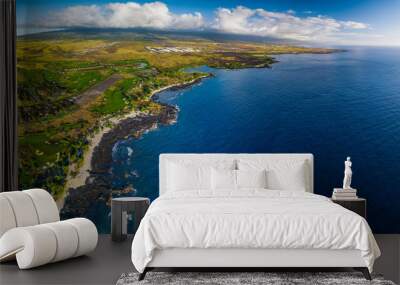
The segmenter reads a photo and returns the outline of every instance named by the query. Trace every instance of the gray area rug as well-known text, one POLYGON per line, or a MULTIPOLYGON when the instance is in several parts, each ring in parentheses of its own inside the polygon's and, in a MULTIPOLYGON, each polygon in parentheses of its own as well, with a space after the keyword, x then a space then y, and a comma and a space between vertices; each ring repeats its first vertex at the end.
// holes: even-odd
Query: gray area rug
POLYGON ((310 284, 347 285, 353 284, 384 285, 396 285, 392 281, 384 280, 382 276, 377 275, 373 275, 373 281, 366 280, 361 273, 357 272, 276 272, 186 272, 148 272, 144 280, 138 282, 138 273, 132 273, 122 274, 115 285, 138 285, 155 284, 159 285, 168 284, 174 285, 195 284, 231 285, 234 284, 259 284, 276 285, 280 284, 285 285, 310 284))

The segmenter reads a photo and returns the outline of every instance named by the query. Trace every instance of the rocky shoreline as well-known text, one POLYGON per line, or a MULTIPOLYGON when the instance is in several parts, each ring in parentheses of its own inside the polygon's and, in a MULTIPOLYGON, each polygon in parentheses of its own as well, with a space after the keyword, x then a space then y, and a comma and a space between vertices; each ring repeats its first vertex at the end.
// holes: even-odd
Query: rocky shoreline
MULTIPOLYGON (((103 210, 110 206, 110 200, 113 192, 118 194, 131 192, 135 189, 113 189, 112 182, 112 175, 110 172, 112 161, 112 150, 116 142, 122 139, 129 137, 139 138, 148 130, 156 128, 160 125, 168 125, 176 122, 178 114, 178 107, 157 102, 161 107, 161 111, 156 113, 144 114, 140 113, 136 115, 118 121, 115 126, 103 133, 101 139, 93 149, 91 156, 89 175, 86 175, 85 184, 67 189, 68 193, 64 199, 60 213, 61 217, 64 219, 80 216, 89 218, 103 229, 107 229, 109 225, 103 223, 107 220, 108 211, 103 210)), ((212 76, 212 73, 189 82, 168 86, 155 91, 152 96, 152 100, 157 101, 160 92, 167 90, 177 90, 184 89, 198 83, 203 79, 212 76)))
POLYGON ((85 184, 76 188, 72 188, 68 189, 68 195, 65 197, 64 206, 61 211, 62 218, 68 218, 80 216, 87 217, 96 222, 96 207, 102 206, 103 207, 108 205, 110 200, 113 188, 111 184, 111 178, 110 169, 112 161, 112 149, 117 141, 130 136, 138 138, 145 132, 160 125, 167 125, 176 121, 178 111, 176 107, 163 104, 162 109, 159 114, 139 115, 135 117, 126 119, 122 121, 108 132, 104 134, 99 144, 94 149, 91 164, 90 174, 85 184), (104 205, 97 205, 99 203, 104 205))

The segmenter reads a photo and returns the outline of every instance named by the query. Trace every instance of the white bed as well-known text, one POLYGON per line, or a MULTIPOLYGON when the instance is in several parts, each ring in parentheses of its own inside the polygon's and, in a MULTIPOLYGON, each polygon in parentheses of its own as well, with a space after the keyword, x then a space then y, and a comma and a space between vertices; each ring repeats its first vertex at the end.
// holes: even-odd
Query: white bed
MULTIPOLYGON (((313 156, 309 154, 161 154, 160 159, 160 197, 153 202, 141 223, 132 243, 132 261, 137 270, 142 273, 141 280, 147 270, 157 267, 238 267, 352 267, 361 269, 367 279, 372 269, 374 261, 381 254, 367 223, 362 217, 331 202, 328 198, 313 194, 313 156), (182 169, 184 175, 176 175, 169 169, 176 164, 219 166, 233 161, 233 169, 243 169, 242 173, 264 164, 270 168, 268 180, 270 184, 266 189, 252 188, 215 190, 183 189, 175 190, 171 183, 178 180, 203 179, 199 177, 192 177, 182 169), (290 186, 294 189, 278 189, 290 186)), ((177 189, 186 184, 175 184, 177 189)))

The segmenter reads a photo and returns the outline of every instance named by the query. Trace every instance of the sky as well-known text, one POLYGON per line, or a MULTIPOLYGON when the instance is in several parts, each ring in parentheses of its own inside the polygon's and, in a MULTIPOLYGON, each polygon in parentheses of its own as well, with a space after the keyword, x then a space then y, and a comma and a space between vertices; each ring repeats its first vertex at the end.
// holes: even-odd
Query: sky
POLYGON ((17 22, 19 27, 28 27, 38 29, 51 29, 81 27, 112 28, 132 28, 139 27, 169 30, 188 30, 213 31, 232 34, 257 36, 331 45, 400 46, 400 0, 337 0, 333 1, 323 0, 255 0, 251 1, 227 0, 216 1, 164 0, 157 1, 89 0, 17 0, 17 22))

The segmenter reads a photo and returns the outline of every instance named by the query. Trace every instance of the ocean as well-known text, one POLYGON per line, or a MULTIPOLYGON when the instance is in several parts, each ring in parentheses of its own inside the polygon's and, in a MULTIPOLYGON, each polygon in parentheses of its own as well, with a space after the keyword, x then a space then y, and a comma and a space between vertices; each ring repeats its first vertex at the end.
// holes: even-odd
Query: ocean
POLYGON ((327 54, 281 55, 275 57, 280 61, 270 68, 234 70, 213 69, 205 67, 199 69, 212 72, 215 76, 183 90, 161 92, 158 101, 179 106, 180 110, 176 124, 160 127, 145 134, 138 140, 131 138, 119 141, 114 147, 112 168, 113 186, 117 189, 132 187, 136 189, 135 195, 149 197, 153 200, 158 196, 158 158, 160 153, 313 153, 315 161, 315 193, 331 197, 333 187, 341 187, 346 156, 351 156, 353 163, 353 187, 357 188, 359 196, 367 199, 367 219, 375 233, 400 233, 400 48, 373 48, 355 47, 343 52, 327 54))

